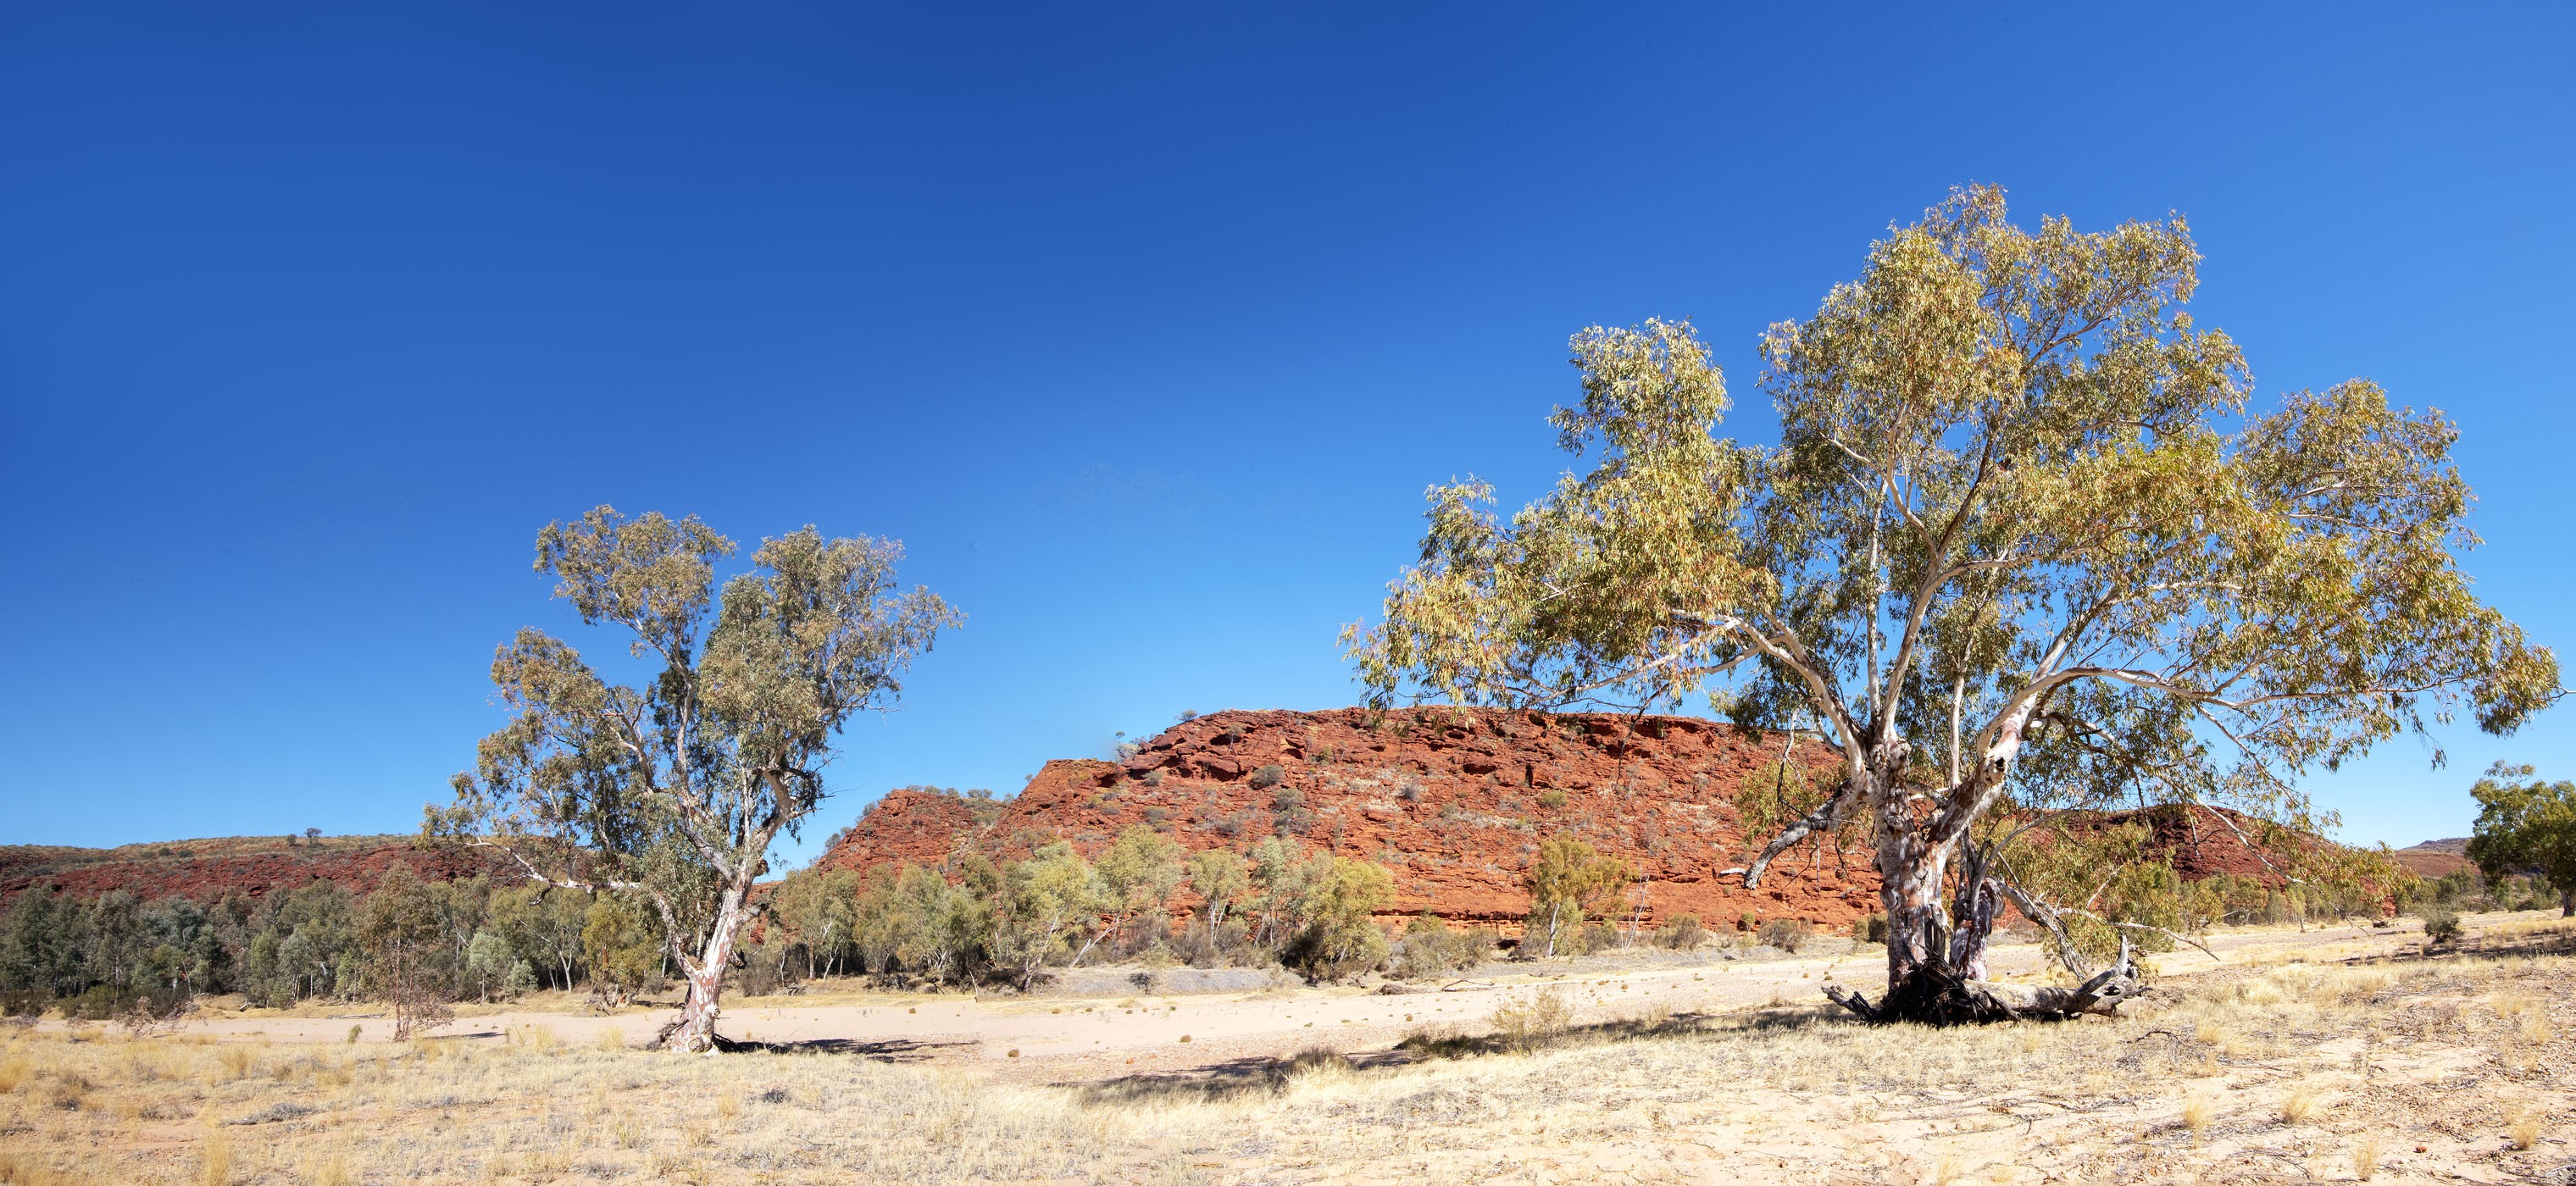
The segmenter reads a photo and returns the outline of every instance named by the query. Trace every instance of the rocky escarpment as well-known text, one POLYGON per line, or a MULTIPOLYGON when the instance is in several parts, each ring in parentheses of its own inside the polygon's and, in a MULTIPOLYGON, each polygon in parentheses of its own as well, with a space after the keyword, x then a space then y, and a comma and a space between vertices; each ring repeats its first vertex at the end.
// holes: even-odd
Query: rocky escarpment
POLYGON ((1053 760, 1015 797, 988 801, 920 790, 892 792, 834 840, 823 866, 864 869, 907 862, 935 866, 960 849, 1006 859, 1059 837, 1092 855, 1130 826, 1162 830, 1187 848, 1244 850, 1264 837, 1286 833, 1313 847, 1378 862, 1396 874, 1398 914, 1433 911, 1456 921, 1515 923, 1528 909, 1521 881, 1542 840, 1564 832, 1627 860, 1640 876, 1629 905, 1652 924, 1689 912, 1712 924, 1788 916, 1835 927, 1875 909, 1876 880, 1863 851, 1814 850, 1784 859, 1756 892, 1720 871, 1743 865, 1769 833, 1751 838, 1740 800, 1757 771, 1783 757, 1821 774, 1838 760, 1811 735, 1796 742, 1697 718, 1434 708, 1375 714, 1357 708, 1322 712, 1230 711, 1188 720, 1149 741, 1123 761, 1053 760))

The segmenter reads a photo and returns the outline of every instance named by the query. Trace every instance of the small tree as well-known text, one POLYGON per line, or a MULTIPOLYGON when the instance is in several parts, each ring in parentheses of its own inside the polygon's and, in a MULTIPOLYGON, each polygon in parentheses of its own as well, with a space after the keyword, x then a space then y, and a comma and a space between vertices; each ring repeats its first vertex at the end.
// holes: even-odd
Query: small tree
POLYGON ((995 956, 1023 992, 1030 988, 1042 968, 1051 961, 1076 962, 1107 927, 1098 924, 1113 898, 1092 867, 1068 843, 1060 841, 1040 847, 1029 859, 1011 863, 1003 872, 995 926, 995 956), (1078 952, 1073 945, 1078 938, 1084 944, 1078 952))
POLYGON ((366 955, 362 975, 367 988, 391 1006, 395 1022, 392 1039, 405 1042, 421 1030, 438 1028, 453 1020, 453 1012, 445 1002, 449 967, 444 930, 433 893, 405 864, 397 863, 388 870, 376 889, 365 898, 358 918, 357 938, 366 955))
POLYGON ((1187 863, 1188 884, 1202 899, 1198 914, 1212 940, 1220 933, 1228 913, 1241 898, 1249 884, 1244 858, 1235 852, 1212 848, 1194 853, 1187 863))
POLYGON ((1250 853, 1249 882, 1259 892, 1249 903, 1255 923, 1253 941, 1275 954, 1306 926, 1316 887, 1328 878, 1334 866, 1330 853, 1308 852, 1292 839, 1272 835, 1255 844, 1250 853))
POLYGON ((590 896, 582 891, 528 884, 503 887, 491 896, 488 907, 490 925, 509 941, 522 958, 553 972, 558 987, 570 990, 582 960, 583 932, 588 920, 590 896))
POLYGON ((1492 487, 1474 479, 1433 488, 1421 562, 1392 585, 1382 625, 1345 634, 1374 704, 1404 697, 1525 706, 1673 704, 1705 688, 1739 724, 1777 728, 1813 721, 1842 758, 1842 780, 1741 870, 1749 889, 1784 850, 1856 817, 1867 822, 1889 922, 1887 1002, 1837 997, 1875 1021, 2011 1015, 1974 981, 2011 876, 1975 836, 2020 797, 2060 807, 2214 799, 2311 825, 2298 776, 2470 711, 2487 730, 2509 732, 2560 694, 2556 659, 2474 594, 2456 556, 2475 543, 2446 419, 2399 408, 2366 380, 2288 396, 2259 413, 2237 344, 2184 314, 2200 255, 2180 219, 2084 235, 2059 218, 2030 231, 2008 221, 2000 189, 1967 189, 1874 246, 1859 279, 1832 288, 1812 318, 1770 328, 1763 381, 1782 420, 1776 449, 1716 437, 1729 402, 1720 370, 1687 323, 1587 329, 1572 342, 1583 398, 1552 417, 1562 446, 1595 462, 1504 523, 1487 509, 1492 487))
POLYGON ((532 984, 534 980, 526 974, 526 965, 505 937, 490 930, 477 930, 469 941, 462 969, 462 984, 466 991, 485 1001, 525 990, 521 985, 532 984))
POLYGON ((1374 923, 1374 914, 1392 904, 1395 896, 1392 874, 1382 866, 1363 860, 1319 854, 1329 866, 1310 886, 1302 910, 1306 925, 1289 941, 1282 962, 1313 980, 1338 979, 1364 972, 1383 963, 1390 949, 1386 934, 1374 923))
POLYGON ((811 527, 764 541, 752 556, 753 572, 734 577, 716 598, 713 566, 736 546, 692 517, 677 522, 653 513, 631 520, 604 505, 574 523, 552 523, 538 536, 536 568, 559 578, 555 594, 571 602, 586 624, 613 623, 631 633, 630 653, 658 667, 641 685, 612 685, 569 645, 530 627, 497 653, 491 674, 515 719, 481 743, 475 770, 456 776, 454 806, 428 811, 427 831, 505 849, 530 878, 563 887, 619 890, 652 903, 670 955, 689 985, 681 1016, 663 1040, 673 1050, 700 1051, 713 1045, 718 996, 772 839, 798 830, 826 796, 821 774, 838 731, 855 713, 892 707, 902 671, 960 616, 927 591, 898 592, 893 584, 899 544, 864 538, 827 540, 811 527))
POLYGON ((788 876, 772 891, 768 904, 769 916, 786 941, 804 949, 809 979, 829 972, 854 939, 853 909, 861 886, 856 870, 806 868, 788 876))
POLYGON ((620 1007, 630 1001, 661 974, 667 946, 649 908, 605 892, 590 899, 581 936, 583 956, 597 995, 620 1007))
POLYGON ((2543 881, 2558 894, 2563 916, 2576 916, 2576 782, 2542 783, 2532 766, 2496 762, 2471 791, 2482 809, 2466 852, 2492 884, 2510 873, 2528 873, 2543 881))
POLYGON ((1180 844, 1149 826, 1131 826, 1100 854, 1094 865, 1113 915, 1113 931, 1127 928, 1133 919, 1150 935, 1159 935, 1166 928, 1166 903, 1185 875, 1180 844))
POLYGON ((1532 900, 1523 940, 1524 952, 1535 936, 1540 949, 1533 954, 1542 958, 1555 956, 1566 937, 1578 932, 1585 918, 1603 900, 1628 884, 1632 871, 1624 861, 1597 853, 1590 845, 1569 834, 1560 833, 1544 842, 1523 881, 1532 900))

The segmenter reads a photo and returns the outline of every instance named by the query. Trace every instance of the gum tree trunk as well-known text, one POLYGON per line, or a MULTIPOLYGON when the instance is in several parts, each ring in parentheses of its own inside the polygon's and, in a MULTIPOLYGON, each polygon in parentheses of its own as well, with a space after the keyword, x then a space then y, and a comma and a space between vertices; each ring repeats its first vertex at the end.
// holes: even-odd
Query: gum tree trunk
POLYGON ((720 901, 717 916, 701 951, 693 956, 683 951, 677 953, 687 987, 680 1018, 662 1034, 663 1048, 677 1053, 701 1053, 715 1048, 720 1040, 715 1033, 723 975, 730 962, 737 932, 748 917, 745 889, 728 886, 720 901))

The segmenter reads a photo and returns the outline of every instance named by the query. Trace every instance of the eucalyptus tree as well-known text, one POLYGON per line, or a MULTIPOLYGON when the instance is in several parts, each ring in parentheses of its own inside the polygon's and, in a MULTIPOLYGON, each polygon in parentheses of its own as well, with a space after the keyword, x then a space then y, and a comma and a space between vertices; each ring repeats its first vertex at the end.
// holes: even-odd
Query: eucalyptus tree
POLYGON ((2188 316, 2200 256, 2181 218, 2079 234, 2061 217, 2028 230, 2009 222, 2000 190, 1973 187, 1874 244, 1858 279, 1832 288, 1813 317, 1769 327, 1761 379, 1780 416, 1780 444, 1757 448, 1716 435, 1729 403, 1721 371, 1687 322, 1585 330, 1572 340, 1583 396, 1551 417, 1562 447, 1592 462, 1505 522, 1491 513, 1492 486, 1472 478, 1431 488, 1421 559, 1390 586, 1383 623, 1344 635, 1374 703, 1434 700, 1533 706, 1670 704, 1705 689, 1724 713, 1749 726, 1815 725, 1840 757, 1839 782, 1741 871, 1749 888, 1788 847, 1852 818, 1868 826, 1890 924, 1888 1001, 1838 996, 1871 1018, 1991 1016, 2000 1008, 1975 982, 1999 900, 2016 891, 2004 866, 1957 859, 2018 785, 2093 803, 2115 794, 2304 812, 2297 777, 2468 711, 2487 730, 2507 733, 2559 694, 2555 658, 2474 595, 2456 557, 2477 542, 2464 523, 2471 492, 2449 459, 2455 428, 2436 412, 2402 410, 2367 380, 2289 394, 2259 409, 2238 344, 2188 316))
POLYGON ((2536 767, 2498 761, 2470 791, 2481 809, 2466 852, 2491 882, 2512 873, 2531 873, 2559 894, 2563 916, 2576 916, 2576 781, 2543 782, 2536 777, 2536 767))
POLYGON ((752 891, 774 838, 795 834, 826 796, 822 773, 840 729, 857 712, 892 709, 900 693, 899 675, 961 616, 927 590, 898 591, 893 580, 900 544, 866 537, 826 539, 812 527, 762 541, 745 572, 715 590, 715 566, 737 547, 695 518, 627 517, 603 505, 576 522, 551 524, 538 536, 535 568, 558 578, 555 594, 571 603, 586 625, 622 627, 647 677, 632 685, 611 683, 566 642, 529 627, 497 652, 491 675, 514 719, 480 743, 475 769, 455 776, 453 805, 428 811, 427 830, 508 851, 527 877, 558 887, 609 891, 649 901, 688 987, 681 1017, 663 1039, 675 1051, 711 1047, 722 980, 741 928, 755 915, 752 891))

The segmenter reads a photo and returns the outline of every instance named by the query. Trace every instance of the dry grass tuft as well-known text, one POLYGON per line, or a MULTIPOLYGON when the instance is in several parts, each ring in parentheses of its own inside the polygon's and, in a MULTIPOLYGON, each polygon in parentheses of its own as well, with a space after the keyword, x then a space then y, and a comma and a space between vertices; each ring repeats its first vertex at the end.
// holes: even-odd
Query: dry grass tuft
POLYGON ((229 1186, 233 1179, 235 1166, 231 1146, 228 1139, 219 1133, 208 1135, 199 1148, 198 1181, 201 1186, 229 1186))
POLYGON ((2508 1107, 2504 1120, 2509 1142, 2516 1151, 2527 1151, 2536 1143, 2542 1128, 2541 1118, 2536 1111, 2523 1104, 2517 1103, 2508 1107))
POLYGON ((2314 1084, 2303 1083, 2293 1087, 2283 1098, 2278 1112, 2280 1123, 2291 1125, 2303 1123, 2314 1111, 2321 1099, 2322 1091, 2314 1084))
POLYGON ((2361 1180, 2370 1180, 2376 1176, 2382 1152, 2382 1136, 2375 1130, 2364 1133, 2355 1143, 2351 1153, 2351 1166, 2356 1177, 2361 1180))
POLYGON ((2181 1111, 2181 1123, 2191 1131, 2196 1139, 2205 1133, 2215 1116, 2216 1104, 2214 1099, 2204 1094, 2195 1094, 2187 1099, 2181 1111))

